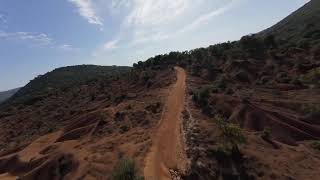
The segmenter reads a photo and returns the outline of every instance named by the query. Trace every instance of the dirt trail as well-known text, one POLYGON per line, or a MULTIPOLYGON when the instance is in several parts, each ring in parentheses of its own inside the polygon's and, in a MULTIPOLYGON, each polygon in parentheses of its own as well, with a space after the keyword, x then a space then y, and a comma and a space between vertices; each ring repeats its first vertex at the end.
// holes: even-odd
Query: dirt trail
POLYGON ((184 108, 185 100, 185 88, 186 74, 183 68, 175 67, 177 74, 177 80, 175 84, 171 87, 158 129, 153 139, 153 144, 150 152, 147 156, 146 161, 146 165, 144 171, 144 175, 147 180, 160 180, 171 179, 171 176, 169 170, 173 170, 181 172, 185 171, 187 164, 187 160, 184 148, 183 138, 181 132, 182 123, 181 120, 181 114, 184 108))

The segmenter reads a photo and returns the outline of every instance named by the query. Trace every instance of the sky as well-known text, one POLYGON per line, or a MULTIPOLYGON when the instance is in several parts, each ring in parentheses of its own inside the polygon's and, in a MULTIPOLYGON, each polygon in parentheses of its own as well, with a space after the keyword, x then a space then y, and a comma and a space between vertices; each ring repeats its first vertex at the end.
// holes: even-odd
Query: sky
POLYGON ((23 86, 35 77, 59 67, 71 65, 84 64, 111 65, 126 65, 131 66, 134 62, 141 61, 158 54, 163 54, 172 51, 182 51, 207 46, 221 42, 236 40, 247 34, 258 32, 273 25, 309 1, 306 0, 181 0, 0 0, 0 91, 23 86))

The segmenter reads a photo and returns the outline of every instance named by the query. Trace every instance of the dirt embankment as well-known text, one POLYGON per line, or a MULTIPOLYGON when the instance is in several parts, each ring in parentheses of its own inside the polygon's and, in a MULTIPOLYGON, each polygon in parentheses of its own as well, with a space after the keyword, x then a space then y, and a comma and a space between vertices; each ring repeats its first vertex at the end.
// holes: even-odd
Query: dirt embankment
POLYGON ((159 126, 153 138, 152 146, 150 151, 146 158, 146 165, 144 171, 145 178, 148 180, 154 180, 171 179, 170 171, 173 172, 183 173, 186 167, 187 163, 181 131, 181 114, 184 108, 185 100, 185 94, 186 84, 185 86, 186 74, 183 68, 176 67, 177 77, 176 83, 172 86, 165 105, 159 126))

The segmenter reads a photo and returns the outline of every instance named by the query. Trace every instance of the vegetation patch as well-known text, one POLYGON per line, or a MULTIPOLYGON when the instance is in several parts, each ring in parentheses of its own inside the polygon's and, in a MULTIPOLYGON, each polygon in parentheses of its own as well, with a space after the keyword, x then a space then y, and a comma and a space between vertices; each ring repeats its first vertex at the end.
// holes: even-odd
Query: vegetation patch
POLYGON ((313 147, 315 149, 320 150, 320 141, 318 140, 319 141, 314 141, 311 143, 311 147, 313 147))
POLYGON ((320 113, 320 104, 304 104, 303 106, 302 104, 301 111, 304 115, 305 115, 317 113, 320 113))
POLYGON ((307 73, 303 75, 301 75, 299 79, 302 83, 317 86, 315 87, 320 87, 320 67, 316 68, 315 68, 311 70, 307 73))
POLYGON ((134 160, 130 159, 123 159, 125 160, 121 160, 114 168, 111 176, 112 178, 112 180, 143 180, 144 178, 138 175, 138 174, 134 160))
POLYGON ((271 135, 272 131, 271 128, 265 128, 262 133, 261 137, 264 139, 269 140, 271 139, 271 135))
POLYGON ((215 119, 219 127, 222 132, 221 138, 221 142, 218 144, 214 150, 214 151, 218 158, 221 157, 225 157, 230 156, 235 149, 238 149, 238 145, 246 143, 246 139, 243 133, 241 128, 238 125, 226 122, 221 116, 216 116, 215 119))
POLYGON ((208 104, 208 100, 210 96, 210 94, 214 88, 211 86, 205 86, 203 87, 197 91, 194 92, 193 96, 193 100, 201 106, 204 107, 208 104))

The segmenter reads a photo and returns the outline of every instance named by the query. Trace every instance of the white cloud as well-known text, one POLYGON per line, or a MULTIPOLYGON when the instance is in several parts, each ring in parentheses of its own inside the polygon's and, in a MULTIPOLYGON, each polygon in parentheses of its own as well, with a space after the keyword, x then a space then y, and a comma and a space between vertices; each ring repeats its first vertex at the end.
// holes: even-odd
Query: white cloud
POLYGON ((107 50, 112 49, 118 48, 117 47, 117 43, 120 41, 117 39, 114 40, 106 42, 103 46, 103 49, 107 50))
POLYGON ((186 7, 189 2, 188 0, 139 0, 133 0, 133 6, 132 4, 133 9, 129 16, 128 15, 127 20, 126 20, 128 24, 143 25, 147 26, 149 25, 162 24, 166 24, 168 23, 176 17, 182 14, 184 11, 186 7))
POLYGON ((103 23, 101 19, 97 14, 93 7, 93 4, 91 0, 67 0, 70 2, 74 4, 78 9, 78 13, 84 18, 91 24, 95 24, 98 25, 103 26, 103 23))
POLYGON ((133 31, 131 45, 135 45, 152 41, 158 41, 174 37, 200 27, 216 16, 222 15, 234 7, 240 0, 231 0, 221 3, 223 1, 213 1, 209 2, 206 0, 178 0, 174 1, 170 0, 164 0, 160 1, 154 0, 133 0, 134 4, 132 8, 132 12, 127 17, 124 24, 128 30, 133 31), (203 11, 202 9, 207 9, 203 11))
POLYGON ((36 34, 38 33, 22 32, 18 32, 16 33, 19 38, 23 40, 31 40, 35 42, 40 44, 47 45, 52 44, 52 38, 51 38, 46 34, 42 33, 36 34))
POLYGON ((237 5, 237 3, 243 0, 174 0, 112 0, 109 7, 115 8, 109 10, 118 12, 110 16, 121 16, 119 17, 114 17, 121 20, 120 29, 113 40, 107 41, 96 48, 92 54, 94 57, 104 59, 103 57, 110 56, 120 52, 115 50, 120 48, 124 51, 134 48, 143 48, 144 44, 148 43, 151 46, 157 46, 153 43, 162 43, 161 41, 169 39, 173 40, 182 35, 186 35, 201 27, 210 21, 215 17, 220 16, 228 12, 237 5))

